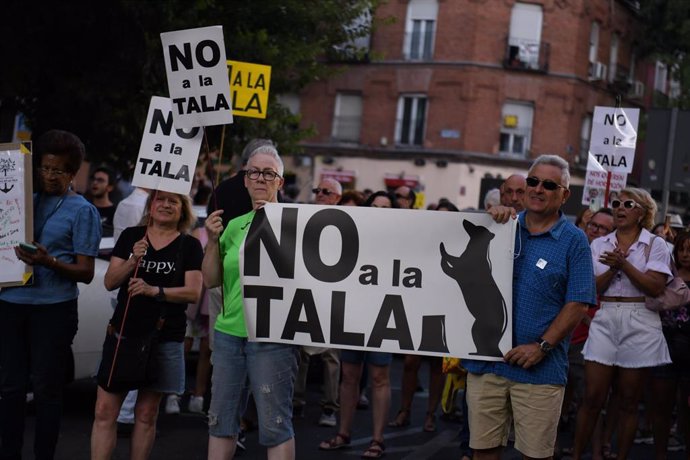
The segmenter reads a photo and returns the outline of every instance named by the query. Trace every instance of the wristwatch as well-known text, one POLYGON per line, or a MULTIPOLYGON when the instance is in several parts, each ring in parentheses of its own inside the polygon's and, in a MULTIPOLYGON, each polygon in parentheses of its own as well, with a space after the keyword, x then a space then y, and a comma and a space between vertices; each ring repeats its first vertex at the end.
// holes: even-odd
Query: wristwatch
POLYGON ((538 343, 540 349, 544 354, 548 354, 554 347, 554 346, 544 339, 542 337, 538 343))
POLYGON ((161 302, 165 301, 166 299, 165 293, 163 287, 160 287, 159 285, 159 290, 155 297, 154 297, 156 301, 161 302))

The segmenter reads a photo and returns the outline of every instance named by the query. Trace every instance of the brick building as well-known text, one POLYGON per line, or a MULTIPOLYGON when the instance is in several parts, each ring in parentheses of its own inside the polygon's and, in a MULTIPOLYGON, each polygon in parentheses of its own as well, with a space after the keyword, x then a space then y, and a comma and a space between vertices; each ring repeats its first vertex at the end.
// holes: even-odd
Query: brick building
MULTIPOLYGON (((585 165, 592 113, 596 105, 614 105, 616 94, 622 95, 622 106, 642 106, 646 86, 641 81, 645 72, 635 54, 636 31, 639 25, 637 2, 618 0, 533 0, 522 2, 511 0, 389 0, 374 13, 375 30, 370 38, 367 59, 345 63, 345 70, 336 77, 311 85, 290 103, 301 113, 304 126, 312 125, 318 133, 304 144, 315 181, 324 175, 335 174, 357 188, 379 189, 406 182, 420 190, 428 203, 446 196, 461 207, 478 207, 484 191, 498 178, 525 170, 533 158, 543 153, 555 153, 567 159, 577 172, 585 165)), ((308 190, 299 197, 308 201, 308 190)))

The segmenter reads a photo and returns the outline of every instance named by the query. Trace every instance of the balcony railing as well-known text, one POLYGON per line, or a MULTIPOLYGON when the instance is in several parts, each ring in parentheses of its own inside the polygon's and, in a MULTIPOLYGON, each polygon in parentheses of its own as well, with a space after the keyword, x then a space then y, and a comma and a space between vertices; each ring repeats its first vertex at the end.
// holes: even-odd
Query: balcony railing
POLYGON ((508 37, 506 41, 506 51, 503 66, 508 69, 512 69, 539 72, 547 72, 549 63, 550 44, 531 40, 527 40, 514 37, 508 37))

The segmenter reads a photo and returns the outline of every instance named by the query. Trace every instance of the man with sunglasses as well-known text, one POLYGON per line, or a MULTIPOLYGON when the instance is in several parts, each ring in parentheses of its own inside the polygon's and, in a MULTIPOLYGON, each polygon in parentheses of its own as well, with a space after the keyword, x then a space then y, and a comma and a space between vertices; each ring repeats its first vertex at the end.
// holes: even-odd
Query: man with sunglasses
POLYGON ((332 178, 323 178, 317 187, 312 189, 314 196, 314 203, 322 205, 337 205, 342 195, 342 186, 338 181, 332 178))
POLYGON ((410 187, 402 185, 404 186, 397 187, 394 192, 399 207, 403 209, 413 209, 416 199, 416 194, 410 187))
POLYGON ((500 362, 462 360, 468 372, 467 395, 471 440, 475 460, 492 459, 499 460, 507 439, 512 419, 516 435, 515 448, 522 452, 524 459, 552 458, 568 369, 567 358, 569 335, 585 314, 588 306, 596 304, 592 259, 586 236, 565 218, 560 209, 570 195, 568 162, 555 155, 542 155, 535 160, 528 173, 524 200, 525 210, 518 215, 513 208, 495 206, 489 212, 496 222, 505 223, 511 218, 518 218, 519 224, 516 236, 513 275, 513 347, 500 362))

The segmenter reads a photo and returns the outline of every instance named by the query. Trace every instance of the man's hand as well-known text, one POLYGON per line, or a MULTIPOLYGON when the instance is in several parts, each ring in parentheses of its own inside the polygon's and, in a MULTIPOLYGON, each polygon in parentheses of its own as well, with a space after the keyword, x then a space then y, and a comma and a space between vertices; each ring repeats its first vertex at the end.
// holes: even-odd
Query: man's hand
POLYGON ((511 207, 499 206, 493 206, 487 211, 491 216, 496 223, 504 224, 504 223, 508 222, 510 218, 515 219, 517 216, 515 209, 511 207))
POLYGON ((537 343, 533 343, 520 345, 510 350, 504 357, 504 361, 512 365, 517 365, 527 369, 539 363, 545 357, 545 353, 541 349, 537 343))

